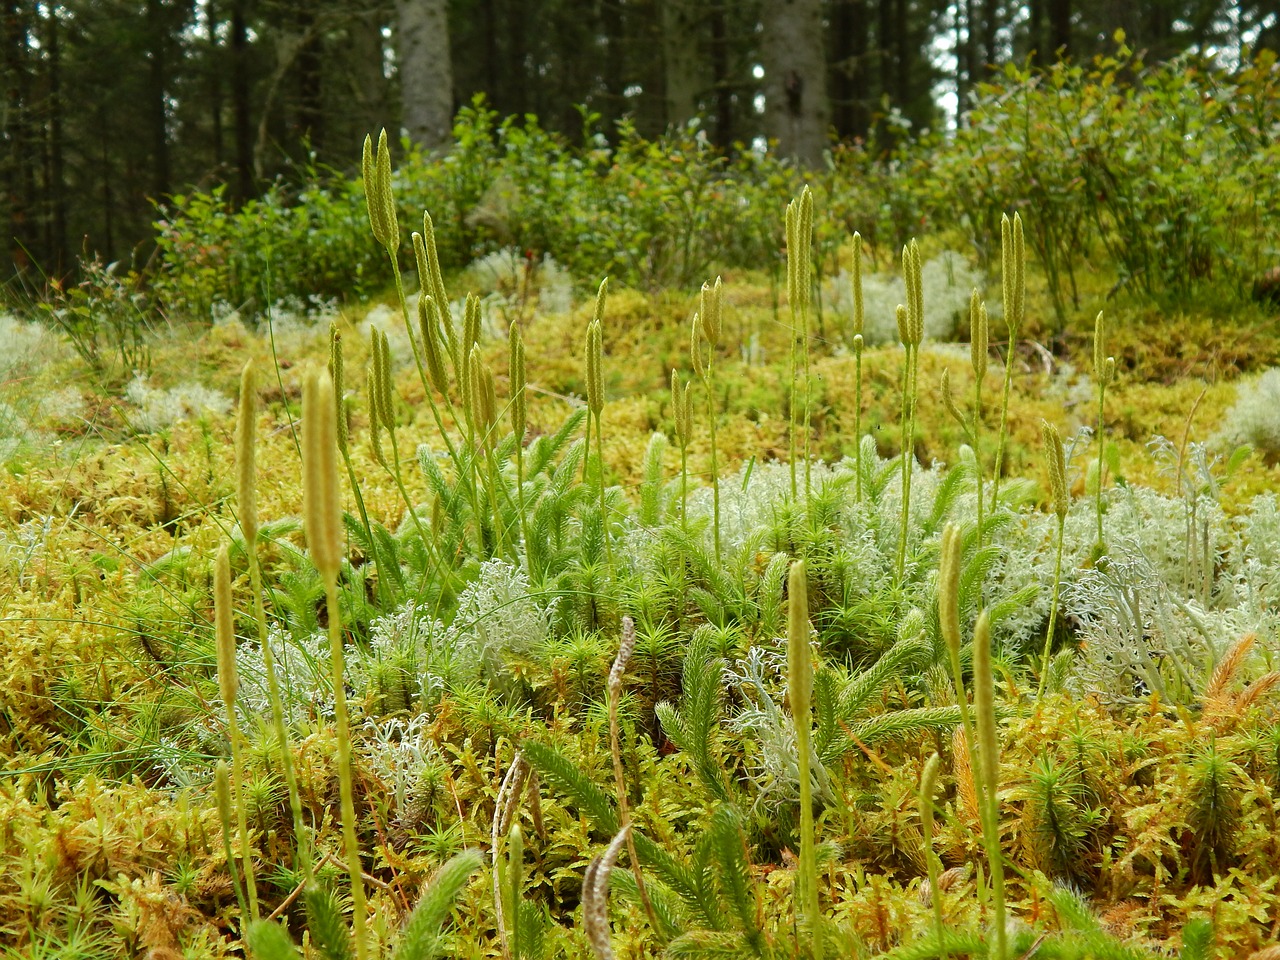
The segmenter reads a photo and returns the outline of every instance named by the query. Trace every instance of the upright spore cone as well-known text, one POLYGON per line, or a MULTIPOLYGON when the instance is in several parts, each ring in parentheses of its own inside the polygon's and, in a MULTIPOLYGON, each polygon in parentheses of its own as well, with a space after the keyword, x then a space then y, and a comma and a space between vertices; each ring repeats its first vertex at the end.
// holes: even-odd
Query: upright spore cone
POLYGON ((1061 519, 1065 518, 1069 507, 1065 454, 1060 435, 1056 427, 1042 419, 1042 434, 1045 450, 1055 514, 1061 519))
POLYGON ((399 243, 399 231, 394 201, 391 188, 391 165, 387 134, 384 128, 380 133, 375 154, 371 137, 367 136, 364 142, 362 161, 362 173, 369 219, 375 240, 391 252, 399 243))
POLYGON ((527 421, 527 404, 526 387, 527 379, 525 348, 519 325, 512 322, 509 331, 509 379, 511 398, 511 417, 513 434, 518 445, 523 443, 527 421))
POLYGON ((986 375, 988 363, 989 337, 989 324, 985 302, 980 301, 978 289, 974 288, 971 295, 970 308, 971 366, 977 380, 981 381, 986 375))
POLYGON ((312 371, 305 380, 303 395, 303 467, 304 527, 313 562, 328 587, 332 588, 339 575, 341 555, 341 512, 339 498, 334 396, 332 381, 327 371, 312 371))
POLYGON ((237 476, 237 504, 241 531, 245 541, 247 551, 253 551, 259 526, 256 497, 255 430, 257 409, 253 363, 251 359, 246 363, 242 373, 235 437, 237 476))
POLYGON ((854 232, 852 243, 852 259, 850 272, 853 304, 852 336, 857 337, 863 335, 865 328, 865 320, 863 286, 862 279, 862 252, 863 242, 860 233, 854 232))
POLYGON ((224 544, 218 553, 214 568, 214 598, 217 669, 220 694, 229 717, 234 717, 235 705, 238 682, 235 654, 235 638, 233 626, 233 607, 229 554, 228 547, 224 544))
POLYGON ((791 565, 788 580, 788 697, 797 725, 808 720, 811 700, 812 682, 812 666, 809 642, 810 634, 810 623, 808 613, 808 587, 805 561, 797 560, 791 565))
POLYGON ((604 403, 603 396, 602 371, 602 331, 600 322, 593 319, 588 327, 585 346, 586 352, 586 379, 588 408, 591 414, 598 417, 602 412, 604 403))
POLYGON ((718 347, 720 341, 722 329, 722 285, 721 278, 717 277, 713 285, 709 282, 705 282, 701 288, 699 313, 702 318, 703 333, 712 348, 718 347))

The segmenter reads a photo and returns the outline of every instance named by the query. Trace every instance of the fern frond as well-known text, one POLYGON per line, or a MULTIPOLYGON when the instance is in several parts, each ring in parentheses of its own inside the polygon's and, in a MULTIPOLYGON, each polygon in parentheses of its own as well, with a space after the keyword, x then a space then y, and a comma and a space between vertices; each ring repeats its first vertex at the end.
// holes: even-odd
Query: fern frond
MULTIPOLYGON (((548 745, 527 739, 521 746, 522 753, 543 778, 569 795, 575 804, 590 817, 594 826, 603 833, 617 834, 619 820, 611 798, 585 776, 581 769, 548 745)), ((659 877, 681 896, 686 898, 692 895, 693 882, 688 870, 673 859, 669 853, 639 832, 633 831, 632 835, 640 861, 651 867, 659 877)))
POLYGON ((430 883, 408 921, 399 947, 394 954, 395 960, 427 960, 437 952, 441 929, 457 898, 470 879, 483 863, 483 855, 478 849, 470 849, 457 854, 442 866, 430 883))
POLYGON ((343 915, 338 898, 331 889, 316 882, 309 886, 304 893, 304 902, 312 944, 326 960, 351 960, 352 950, 350 929, 343 915))
POLYGON ((814 749, 820 757, 825 755, 828 747, 833 743, 840 732, 839 700, 840 676, 835 670, 823 665, 815 672, 813 686, 813 705, 815 722, 814 741, 814 749))
POLYGON ((664 485, 664 458, 669 443, 664 433, 654 432, 650 437, 645 453, 643 467, 643 479, 640 486, 640 508, 638 517, 639 523, 643 526, 652 528, 657 526, 661 518, 662 496, 664 485))
POLYGON ((667 957, 702 958, 728 958, 758 956, 750 947, 741 934, 699 929, 688 932, 674 940, 667 946, 666 953, 667 957))
POLYGON ((923 527, 923 533, 926 538, 935 534, 943 522, 949 518, 956 503, 965 489, 965 482, 969 476, 967 465, 962 462, 957 464, 947 471, 935 494, 931 512, 923 527))
POLYGON ((254 960, 300 960, 300 954, 283 927, 271 921, 261 920, 252 924, 247 931, 248 953, 254 960))
POLYGON ((838 715, 844 722, 852 722, 881 691, 890 680, 906 675, 923 664, 932 654, 932 646, 923 635, 900 638, 868 669, 851 680, 840 694, 838 705, 838 715))
MULTIPOLYGON (((685 931, 687 924, 680 902, 674 893, 664 885, 655 883, 651 880, 646 880, 646 889, 658 923, 657 934, 661 942, 665 943, 679 936, 685 931)), ((638 905, 640 900, 633 872, 620 870, 612 874, 610 879, 611 887, 621 896, 631 902, 638 905)))
POLYGON ((741 934, 755 956, 763 956, 764 939, 759 924, 759 900, 750 875, 750 868, 746 854, 747 848, 739 811, 732 804, 722 804, 713 814, 708 831, 716 862, 720 888, 741 929, 741 934))
POLYGON ((993 543, 973 552, 973 554, 963 566, 959 584, 959 604, 962 617, 970 615, 982 602, 981 593, 983 585, 1004 553, 1004 548, 993 543))
POLYGON ((939 938, 935 933, 909 944, 895 948, 881 955, 879 960, 931 960, 944 957, 988 957, 988 947, 982 934, 948 930, 939 938))
POLYGON ((536 768, 543 779, 555 785, 570 796, 576 805, 590 817, 596 828, 605 833, 616 834, 619 828, 617 813, 609 796, 586 776, 582 769, 548 745, 532 740, 523 743, 521 749, 526 759, 536 768))
POLYGON ((770 558, 756 591, 757 605, 760 612, 760 630, 764 636, 777 636, 781 630, 783 608, 783 589, 791 558, 785 553, 776 553, 770 558))
POLYGON ((1182 931, 1183 948, 1180 954, 1180 960, 1211 960, 1214 954, 1215 938, 1213 924, 1209 918, 1200 917, 1189 920, 1182 931))
POLYGON ((534 476, 548 470, 550 466, 580 430, 588 412, 584 406, 572 412, 554 434, 539 436, 529 447, 526 454, 526 463, 529 476, 534 476))
POLYGON ((712 756, 713 735, 718 725, 723 689, 723 660, 712 655, 709 630, 695 631, 686 654, 683 672, 683 689, 679 708, 666 707, 659 716, 673 723, 669 728, 664 720, 664 730, 675 745, 688 754, 702 783, 718 800, 727 801, 732 799, 721 769, 712 756))
POLYGON ((960 723, 960 711, 958 706, 945 706, 896 710, 884 714, 866 718, 850 727, 851 734, 864 744, 869 746, 933 731, 948 731, 960 723))

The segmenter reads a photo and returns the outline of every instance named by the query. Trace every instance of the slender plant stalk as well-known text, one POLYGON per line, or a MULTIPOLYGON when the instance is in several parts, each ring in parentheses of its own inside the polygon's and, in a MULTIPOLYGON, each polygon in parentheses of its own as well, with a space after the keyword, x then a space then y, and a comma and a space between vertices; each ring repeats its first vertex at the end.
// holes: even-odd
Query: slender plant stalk
MULTIPOLYGON (((608 676, 607 687, 610 731, 610 745, 618 804, 620 829, 626 829, 632 824, 621 753, 619 710, 622 692, 622 680, 628 662, 635 648, 636 640, 634 621, 628 616, 624 616, 622 622, 622 634, 619 650, 608 676)), ((661 929, 646 887, 632 832, 628 829, 626 843, 640 901, 653 929, 661 929)))
POLYGON ((1041 673, 1037 690, 1037 701, 1042 699, 1049 670, 1051 650, 1058 612, 1065 525, 1069 507, 1069 497, 1066 474, 1065 456, 1060 436, 1056 428, 1046 421, 1042 421, 1042 432, 1050 476, 1054 507, 1057 520, 1057 537, 1051 611, 1042 658, 1041 673))
MULTIPOLYGON (((718 413, 714 380, 714 363, 722 332, 722 281, 718 276, 713 286, 704 282, 701 293, 700 323, 696 318, 693 336, 698 338, 699 332, 706 338, 708 346, 703 372, 704 386, 707 397, 707 411, 710 436, 711 475, 713 496, 714 545, 717 563, 721 561, 720 487, 718 470, 717 425, 718 413)), ((694 354, 696 358, 702 354, 695 344, 694 354)))
POLYGON ((900 584, 904 578, 910 511, 911 478, 914 459, 914 440, 919 348, 923 338, 922 266, 918 244, 914 239, 903 248, 902 260, 907 304, 897 306, 897 319, 900 338, 905 349, 901 452, 902 460, 902 508, 895 580, 900 584))
POLYGON ((850 274, 852 290, 853 314, 851 343, 855 358, 855 409, 854 413, 855 431, 855 494, 857 502, 862 503, 862 454, 861 450, 863 390, 863 360, 865 319, 862 277, 862 239, 860 233, 855 232, 853 239, 853 250, 850 274))
POLYGON ((385 333, 374 328, 371 333, 372 375, 370 382, 371 429, 376 437, 380 428, 385 431, 389 440, 392 453, 390 465, 382 455, 380 443, 375 442, 375 454, 388 473, 400 494, 424 548, 430 549, 433 542, 428 536, 401 476, 401 462, 397 440, 394 407, 394 392, 389 344, 385 333))
POLYGON ((220 692, 227 718, 232 757, 232 787, 250 918, 255 923, 259 918, 258 897, 247 823, 247 816, 243 793, 244 781, 244 744, 236 712, 236 699, 238 683, 236 668, 230 566, 228 547, 224 544, 218 552, 214 570, 214 590, 217 669, 220 692))
POLYGON ((922 840, 934 917, 935 933, 938 939, 942 960, 946 960, 945 929, 939 885, 938 859, 933 850, 933 833, 935 814, 934 803, 941 760, 940 755, 934 752, 926 763, 921 779, 919 798, 919 806, 922 829, 922 840))
POLYGON ((977 495, 977 548, 982 549, 984 534, 983 514, 984 510, 984 488, 981 449, 981 435, 983 416, 983 387, 988 365, 989 325, 985 303, 979 300, 978 290, 974 287, 970 303, 971 365, 975 377, 974 400, 971 429, 976 470, 975 480, 977 495))
POLYGON ((345 691, 342 622, 337 590, 341 561, 341 515, 336 463, 337 455, 333 385, 327 371, 309 375, 304 384, 303 407, 303 463, 304 529, 312 558, 325 587, 334 700, 341 815, 352 892, 353 932, 358 960, 366 960, 368 955, 365 896, 354 805, 350 731, 345 691))
POLYGON ((524 851, 523 834, 517 819, 512 824, 508 839, 507 869, 508 893, 511 917, 510 932, 511 941, 510 946, 511 956, 517 960, 523 956, 521 936, 520 909, 523 896, 523 861, 524 851))
POLYGON ((240 910, 242 933, 248 925, 245 918, 250 916, 233 849, 231 831, 235 816, 232 801, 228 770, 225 761, 219 760, 215 767, 215 801, 218 808, 225 856, 233 888, 240 910))
MULTIPOLYGON (((501 845, 504 838, 508 838, 518 825, 518 811, 520 795, 531 768, 518 750, 501 783, 495 802, 494 816, 492 820, 490 858, 493 868, 492 878, 495 919, 501 954, 505 960, 511 960, 513 953, 513 944, 504 903, 506 896, 504 892, 503 860, 501 856, 501 845)), ((518 912, 519 892, 517 889, 511 901, 513 906, 512 912, 516 914, 514 927, 518 927, 518 912)), ((512 859, 508 856, 508 868, 512 859)))
POLYGON ((786 207, 785 230, 787 257, 788 301, 791 325, 790 352, 789 360, 790 388, 788 399, 788 451, 791 497, 793 501, 798 498, 796 427, 796 419, 798 364, 798 355, 796 336, 799 295, 796 277, 797 273, 798 245, 797 232, 799 213, 797 201, 793 200, 786 207))
POLYGON ((792 332, 790 364, 791 382, 788 435, 792 499, 798 497, 797 450, 796 434, 798 429, 804 429, 806 496, 810 487, 809 441, 810 413, 808 310, 811 289, 812 193, 806 185, 799 199, 789 202, 786 213, 788 296, 792 332), (799 380, 802 369, 805 377, 803 426, 797 423, 797 409, 800 393, 799 380))
POLYGON ((1103 525, 1103 492, 1105 476, 1105 399, 1107 388, 1115 376, 1115 359, 1105 355, 1105 332, 1104 315, 1101 310, 1096 317, 1093 348, 1093 360, 1094 374, 1098 387, 1097 425, 1096 431, 1098 444, 1096 490, 1096 540, 1093 553, 1095 563, 1106 554, 1106 548, 1103 525))
POLYGON ((822 957, 822 934, 820 920, 810 758, 811 742, 813 668, 809 640, 811 628, 808 613, 808 587, 805 561, 797 560, 791 566, 788 579, 789 613, 788 640, 788 695, 796 731, 798 756, 800 803, 800 854, 796 881, 797 899, 797 925, 799 930, 801 955, 817 959, 822 957))
POLYGON ((605 465, 603 451, 601 419, 604 405, 603 388, 603 370, 602 325, 608 282, 606 277, 600 285, 597 296, 595 314, 588 327, 586 342, 586 364, 588 411, 588 455, 584 460, 584 466, 589 457, 590 444, 589 433, 590 422, 594 417, 596 430, 599 505, 603 540, 607 565, 612 568, 611 544, 605 490, 605 465))
MULTIPOLYGON (((373 534, 361 488, 350 457, 348 445, 349 439, 345 403, 345 375, 341 333, 336 321, 330 324, 329 336, 330 350, 328 368, 334 387, 339 451, 342 455, 349 483, 372 559, 381 568, 382 560, 378 546, 373 534)), ((393 603, 386 578, 378 577, 379 594, 384 603, 393 603)), ((260 628, 265 631, 265 623, 260 620, 260 628)))
MULTIPOLYGON (((296 855, 305 880, 311 881, 312 863, 309 838, 304 825, 301 802, 286 725, 281 692, 268 634, 261 569, 257 552, 258 521, 256 491, 256 398, 252 360, 245 365, 242 377, 236 432, 237 500, 241 530, 245 540, 255 617, 262 654, 274 729, 280 752, 280 761, 288 794, 297 848, 296 855)), ((341 383, 342 368, 340 342, 335 329, 331 328, 331 350, 330 371, 335 383, 335 401, 340 396, 337 385, 341 383)), ((336 419, 336 435, 349 471, 350 459, 346 452, 346 421, 340 410, 336 419)), ((353 488, 367 532, 369 527, 359 489, 352 476, 353 488)))
POLYGON ((470 418, 475 427, 476 436, 474 449, 484 457, 486 468, 484 481, 494 533, 494 553, 500 555, 505 551, 505 531, 501 520, 497 492, 500 481, 498 466, 493 449, 497 418, 496 389, 492 373, 477 344, 470 347, 469 370, 470 387, 468 395, 471 407, 470 418))
POLYGON ((515 443, 517 494, 517 505, 520 516, 520 533, 525 555, 526 564, 531 582, 537 582, 539 578, 532 569, 532 554, 529 549, 530 539, 524 489, 524 442, 527 426, 527 399, 526 388, 527 380, 525 348, 518 322, 512 323, 509 332, 509 357, 508 368, 511 399, 510 412, 512 431, 515 443))
POLYGON ((812 237, 813 203, 812 192, 807 185, 802 191, 800 201, 800 212, 797 230, 800 258, 798 268, 797 287, 801 297, 801 326, 803 339, 804 399, 804 454, 806 502, 811 498, 812 438, 811 420, 812 408, 812 381, 810 351, 809 315, 813 282, 812 277, 812 237))
POLYGON ((979 761, 978 774, 983 786, 980 796, 984 839, 992 885, 992 900, 994 920, 995 960, 1004 960, 1008 958, 1003 858, 999 833, 998 795, 999 783, 999 742, 994 703, 994 679, 991 662, 990 626, 988 611, 983 610, 975 626, 974 639, 974 692, 979 761))
POLYGON ((1016 212, 1011 222, 1007 216, 1002 217, 1002 266, 1003 300, 1008 337, 1008 346, 1005 365, 998 439, 993 474, 992 510, 997 509, 1001 475, 1004 467, 1004 455, 1007 437, 1008 412, 1016 347, 1025 313, 1025 254, 1022 219, 1016 212))
MULTIPOLYGON (((942 533, 938 594, 940 632, 947 650, 961 720, 969 771, 979 770, 979 757, 974 721, 969 706, 961 665, 961 640, 959 616, 959 598, 961 571, 961 533, 957 526, 949 522, 942 533)), ((983 815, 984 782, 980 776, 973 776, 973 785, 977 800, 977 812, 980 822, 983 815)))
POLYGON ((680 511, 681 527, 684 532, 688 532, 687 506, 688 484, 688 448, 691 437, 691 425, 692 415, 689 383, 681 386, 677 370, 673 369, 671 373, 671 398, 673 413, 675 437, 680 450, 681 464, 681 492, 680 511))

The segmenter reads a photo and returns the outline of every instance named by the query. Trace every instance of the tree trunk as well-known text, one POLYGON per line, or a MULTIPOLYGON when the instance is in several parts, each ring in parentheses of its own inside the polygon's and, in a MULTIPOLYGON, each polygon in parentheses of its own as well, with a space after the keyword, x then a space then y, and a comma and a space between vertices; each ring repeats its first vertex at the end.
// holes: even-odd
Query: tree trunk
POLYGON ((999 18, 999 0, 983 0, 981 34, 984 65, 990 67, 998 63, 999 57, 999 51, 997 47, 997 30, 999 18))
POLYGON ((251 198, 254 190, 253 147, 248 56, 249 56, 248 31, 245 9, 246 0, 232 0, 230 43, 231 51, 231 89, 236 170, 233 195, 240 204, 251 198))
POLYGON ((0 143, 4 148, 0 153, 7 230, 4 238, 14 272, 23 273, 30 261, 27 251, 33 246, 29 218, 29 202, 33 195, 33 178, 31 167, 28 66, 29 41, 28 26, 21 4, 13 0, 4 4, 3 43, 4 106, 0 113, 0 143))
POLYGON ((205 60, 208 77, 209 113, 211 140, 212 163, 216 170, 222 167, 224 150, 222 114, 223 106, 222 71, 219 54, 219 34, 220 20, 216 0, 209 0, 206 6, 207 34, 208 52, 205 60))
POLYGON ((46 36, 48 83, 48 112, 49 174, 47 186, 50 204, 50 223, 49 242, 46 254, 50 261, 46 271, 53 276, 62 276, 67 263, 67 214, 65 184, 63 104, 61 70, 60 15, 58 5, 50 5, 47 11, 47 31, 46 36))
POLYGON ((698 114, 698 95, 702 87, 702 61, 699 54, 698 41, 702 31, 702 17, 698 0, 661 0, 662 40, 665 94, 665 120, 668 125, 683 125, 698 114))
POLYGON ((1046 60, 1042 49, 1044 32, 1043 27, 1044 12, 1043 8, 1044 0, 1029 0, 1028 48, 1033 66, 1045 64, 1046 60))
POLYGON ((724 5, 716 2, 710 9, 711 51, 712 80, 715 91, 715 142, 721 149, 729 150, 734 140, 734 107, 733 84, 729 66, 729 40, 724 5))
POLYGON ((296 112, 289 138, 289 146, 308 144, 311 149, 323 152, 326 134, 322 101, 323 76, 328 58, 324 54, 322 37, 316 27, 316 14, 308 4, 303 4, 294 12, 295 33, 304 38, 296 54, 296 112))
POLYGON ((827 145, 830 109, 827 93, 821 0, 774 0, 764 5, 761 52, 764 70, 765 124, 768 135, 777 140, 779 153, 811 169, 823 163, 823 152, 827 145))
POLYGON ((829 4, 830 18, 830 45, 828 53, 829 81, 833 127, 840 138, 847 138, 855 135, 856 102, 853 90, 855 73, 858 68, 858 59, 855 52, 856 36, 859 26, 857 12, 858 0, 834 0, 829 4))
POLYGON ((398 70, 401 88, 403 125, 411 141, 426 151, 444 150, 450 144, 453 113, 453 88, 446 0, 396 0, 398 70))
POLYGON ((168 79, 166 50, 168 43, 161 0, 147 0, 146 11, 148 42, 148 78, 146 98, 147 117, 152 144, 153 197, 158 200, 170 192, 171 172, 167 125, 166 88, 168 79))
POLYGON ((1055 57, 1065 57, 1071 54, 1071 0, 1049 0, 1049 46, 1055 57))
POLYGON ((383 35, 384 18, 376 6, 353 14, 347 25, 348 48, 337 98, 326 98, 326 115, 331 137, 330 144, 336 161, 343 167, 351 165, 365 133, 391 127, 387 101, 387 83, 383 71, 383 35))

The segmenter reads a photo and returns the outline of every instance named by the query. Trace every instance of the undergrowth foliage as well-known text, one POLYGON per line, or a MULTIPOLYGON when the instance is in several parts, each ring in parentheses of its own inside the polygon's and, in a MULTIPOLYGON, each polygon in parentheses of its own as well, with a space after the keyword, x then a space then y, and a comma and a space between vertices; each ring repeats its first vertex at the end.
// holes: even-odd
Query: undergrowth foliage
MULTIPOLYGON (((1172 497, 1107 474, 1101 435, 1113 369, 1100 318, 1094 331, 1098 459, 1081 465, 1092 437, 1041 426, 1048 486, 1005 473, 1015 364, 1027 314, 1025 244, 1042 245, 1031 210, 1000 221, 1004 363, 992 362, 985 295, 967 282, 955 308, 970 324, 965 410, 943 391, 965 442, 951 462, 918 463, 933 290, 917 238, 902 238, 899 373, 881 367, 900 414, 882 446, 863 396, 864 334, 889 320, 866 318, 861 235, 851 242, 851 341, 858 413, 848 456, 827 463, 811 453, 830 402, 821 377, 839 362, 820 313, 822 196, 805 188, 787 212, 787 353, 776 444, 793 458, 734 464, 720 454, 735 363, 751 367, 751 331, 735 323, 731 280, 704 280, 691 321, 688 359, 660 365, 665 427, 644 445, 635 497, 619 478, 613 444, 628 413, 610 375, 630 334, 607 279, 564 337, 581 394, 532 413, 543 357, 521 314, 500 325, 476 296, 450 297, 440 262, 457 240, 456 209, 424 216, 405 244, 400 224, 413 179, 395 174, 386 137, 366 141, 360 194, 404 329, 373 328, 366 345, 334 323, 324 363, 305 364, 300 413, 282 382, 270 434, 256 408, 264 389, 245 372, 235 433, 236 484, 212 499, 191 545, 151 562, 120 643, 146 662, 117 680, 108 661, 54 636, 14 639, 13 669, 53 650, 67 662, 59 687, 3 701, 0 735, 29 762, 0 786, 3 942, 14 950, 113 955, 404 958, 502 955, 505 960, 627 955, 790 957, 1211 957, 1263 949, 1280 896, 1266 880, 1280 861, 1274 798, 1280 779, 1276 718, 1280 508, 1266 495, 1229 514, 1217 498, 1226 465, 1192 442, 1154 444, 1176 481, 1172 497), (256 444, 278 433, 297 447, 288 484, 302 487, 301 516, 259 517, 259 499, 279 478, 257 468, 256 444), (983 399, 988 368, 1002 376, 999 414, 983 399), (78 780, 53 775, 63 753, 82 765, 78 780), (149 807, 150 786, 176 795, 149 807)), ((704 263, 691 255, 663 266, 694 294, 704 263)), ((506 149, 548 149, 529 125, 509 128, 506 149)), ((63 592, 91 591, 118 571, 104 562, 63 592)), ((4 554, 22 586, 30 560, 4 554)))

